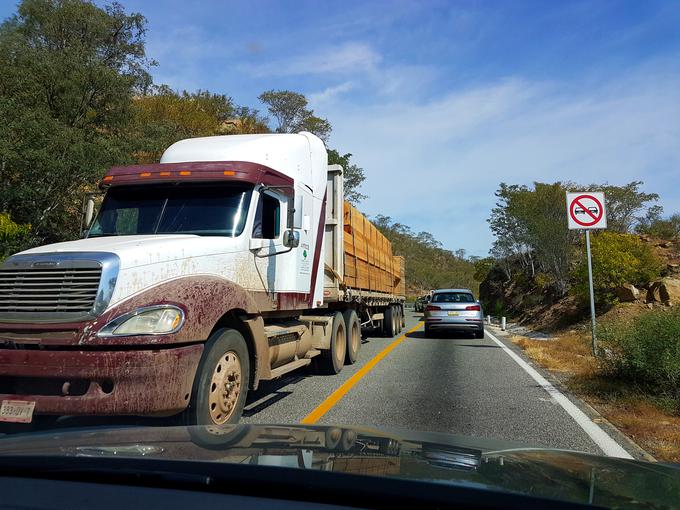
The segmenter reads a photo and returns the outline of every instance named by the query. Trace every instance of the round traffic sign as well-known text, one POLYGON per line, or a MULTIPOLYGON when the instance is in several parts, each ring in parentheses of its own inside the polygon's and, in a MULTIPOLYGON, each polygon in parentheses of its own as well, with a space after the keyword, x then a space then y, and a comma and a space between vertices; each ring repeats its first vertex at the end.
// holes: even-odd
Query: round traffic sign
POLYGON ((574 198, 571 203, 569 209, 570 216, 575 223, 584 227, 590 227, 597 224, 602 219, 604 211, 603 205, 598 199, 591 195, 583 194, 574 198))

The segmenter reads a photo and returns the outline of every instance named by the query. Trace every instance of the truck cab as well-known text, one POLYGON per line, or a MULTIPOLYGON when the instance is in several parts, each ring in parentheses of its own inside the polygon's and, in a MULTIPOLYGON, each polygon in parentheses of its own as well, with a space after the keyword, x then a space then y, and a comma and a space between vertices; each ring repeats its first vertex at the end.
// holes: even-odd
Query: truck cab
POLYGON ((34 415, 172 415, 183 412, 189 423, 221 424, 238 420, 248 391, 260 383, 314 362, 321 371, 339 373, 350 349, 359 352, 355 332, 362 327, 349 305, 330 306, 324 302, 324 261, 328 167, 324 142, 309 133, 294 134, 219 136, 178 141, 167 149, 158 164, 111 167, 99 184, 105 195, 94 221, 88 220, 84 238, 30 249, 8 258, 0 268, 0 421, 30 421, 34 415))

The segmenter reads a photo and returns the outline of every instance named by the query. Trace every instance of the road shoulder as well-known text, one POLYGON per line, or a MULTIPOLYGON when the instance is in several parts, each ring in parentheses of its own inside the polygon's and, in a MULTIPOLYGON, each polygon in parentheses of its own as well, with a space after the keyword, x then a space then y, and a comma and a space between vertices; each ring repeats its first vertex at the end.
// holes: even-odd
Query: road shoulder
POLYGON ((551 372, 527 357, 525 352, 511 341, 509 334, 494 326, 487 326, 487 330, 491 333, 509 350, 516 355, 545 379, 588 418, 590 422, 598 427, 636 460, 655 461, 652 456, 612 424, 593 407, 576 396, 551 372))

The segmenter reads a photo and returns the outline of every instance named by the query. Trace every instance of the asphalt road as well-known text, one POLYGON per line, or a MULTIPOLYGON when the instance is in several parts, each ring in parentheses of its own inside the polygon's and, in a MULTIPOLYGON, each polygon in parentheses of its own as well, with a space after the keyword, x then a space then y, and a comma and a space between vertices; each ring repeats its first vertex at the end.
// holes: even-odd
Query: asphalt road
MULTIPOLYGON (((326 412, 315 422, 321 424, 352 425, 444 432, 462 436, 510 441, 528 446, 571 449, 602 454, 600 449, 562 407, 503 350, 487 336, 481 340, 465 335, 450 335, 440 338, 425 339, 421 325, 353 385, 345 395, 331 406, 323 405, 325 400, 395 339, 371 337, 364 340, 358 362, 334 376, 319 376, 300 371, 277 380, 263 383, 258 390, 249 396, 242 421, 249 423, 299 423, 321 404, 326 412)), ((408 311, 403 334, 417 325, 421 315, 408 311)))
MULTIPOLYGON (((478 340, 469 335, 449 335, 428 339, 424 337, 420 315, 407 310, 406 327, 396 338, 370 337, 364 339, 358 362, 344 368, 340 374, 332 376, 315 375, 304 368, 276 380, 263 382, 258 390, 249 395, 242 420, 246 423, 295 424, 302 422, 332 425, 352 425, 394 429, 443 432, 460 436, 500 440, 526 446, 570 449, 601 454, 601 450, 575 420, 506 352, 488 336, 478 340), (396 342, 394 348, 376 362, 386 348, 396 342), (352 385, 339 399, 332 396, 352 385)), ((166 426, 168 419, 129 417, 61 417, 55 426, 67 428, 100 426, 131 425, 166 426)))

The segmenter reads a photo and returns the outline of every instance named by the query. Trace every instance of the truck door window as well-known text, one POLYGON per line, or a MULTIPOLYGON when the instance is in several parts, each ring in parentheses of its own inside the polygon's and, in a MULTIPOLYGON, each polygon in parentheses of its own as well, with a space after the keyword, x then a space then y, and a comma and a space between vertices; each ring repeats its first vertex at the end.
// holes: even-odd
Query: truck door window
POLYGON ((279 200, 262 192, 259 199, 256 211, 253 232, 253 238, 274 239, 278 238, 280 233, 280 204, 279 200))

